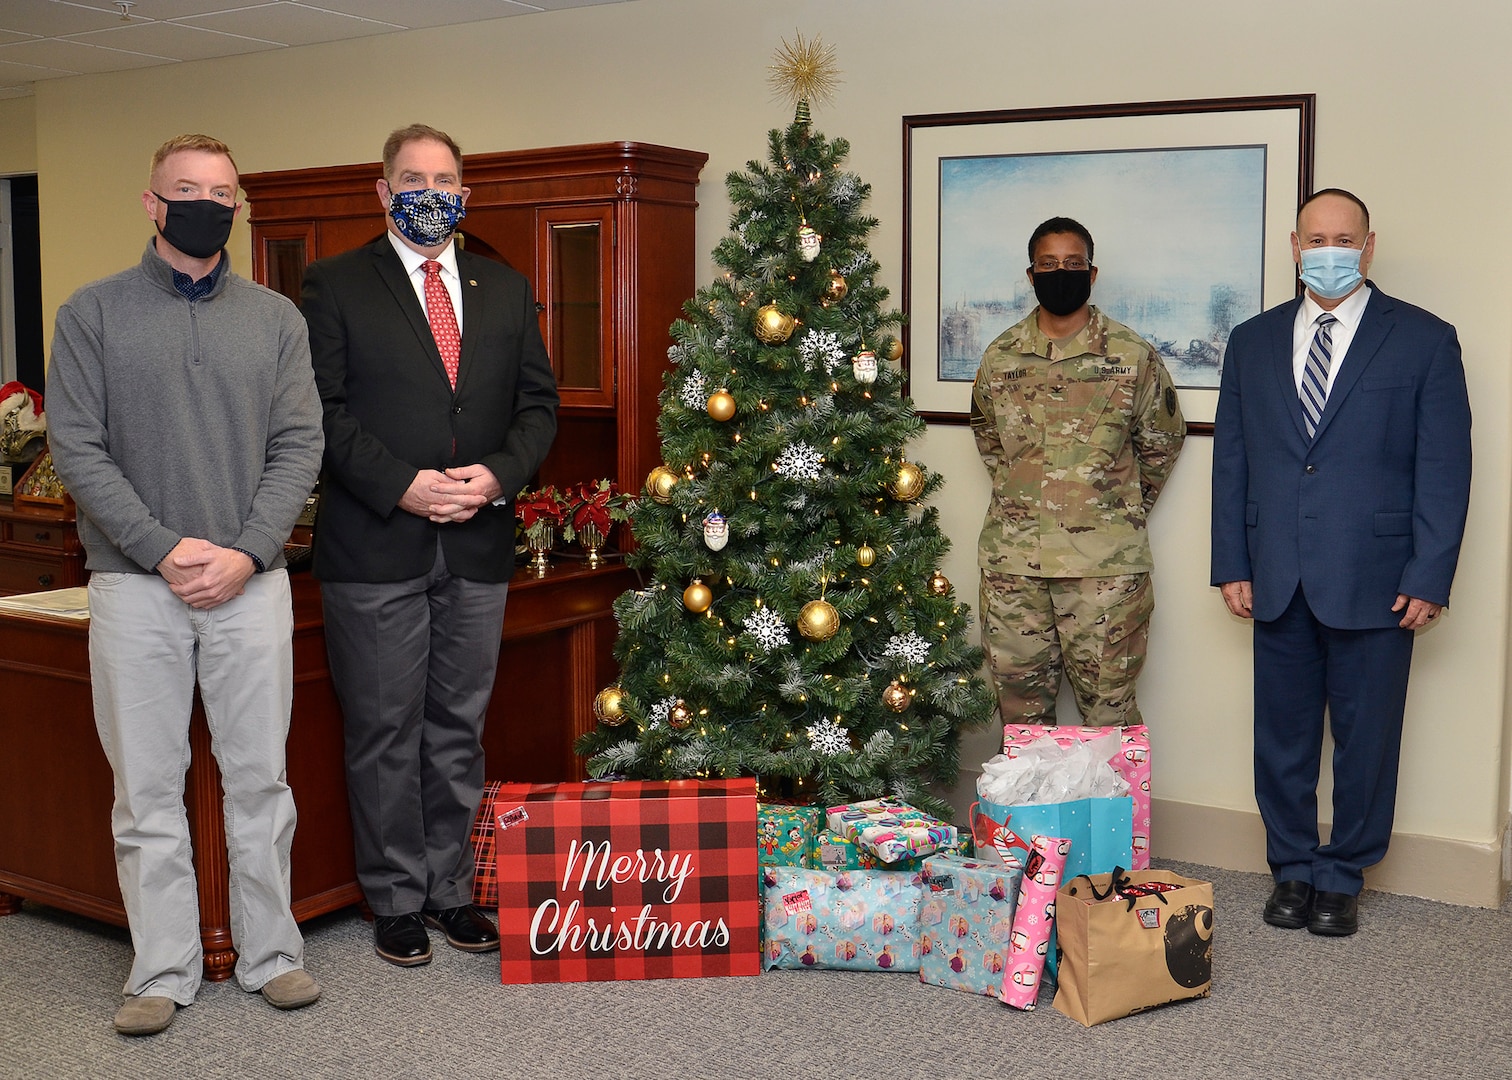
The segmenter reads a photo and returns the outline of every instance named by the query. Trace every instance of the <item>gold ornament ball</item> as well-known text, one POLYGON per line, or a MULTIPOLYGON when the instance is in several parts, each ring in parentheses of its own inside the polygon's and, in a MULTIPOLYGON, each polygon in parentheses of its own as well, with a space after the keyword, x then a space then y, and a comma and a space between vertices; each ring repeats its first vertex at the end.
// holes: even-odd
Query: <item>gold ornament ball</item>
POLYGON ((668 716, 668 722, 671 727, 681 730, 687 728, 693 721, 693 711, 682 699, 678 699, 670 708, 668 716))
POLYGON ((903 353, 903 347, 901 341, 897 339, 893 339, 886 350, 886 356, 888 360, 895 362, 901 360, 903 353))
POLYGON ((857 549, 856 558, 858 565, 865 567, 869 567, 874 564, 876 557, 876 553, 875 549, 868 545, 863 544, 857 549))
POLYGON ((670 469, 663 465, 658 465, 649 473, 646 483, 646 489, 651 498, 656 502, 664 504, 670 503, 672 490, 678 482, 678 475, 670 469))
POLYGON ((896 713, 902 713, 908 709, 912 700, 911 694, 898 681, 894 681, 883 691, 882 698, 883 702, 888 709, 896 713))
POLYGON ((684 604, 687 609, 696 613, 706 612, 713 600, 712 591, 701 580, 695 579, 686 589, 683 595, 684 604))
POLYGON ((758 308, 754 331, 759 340, 767 344, 779 344, 786 341, 796 329, 796 320, 791 316, 785 314, 772 303, 758 308))
POLYGON ((848 292, 848 285, 843 276, 837 271, 831 269, 824 293, 825 299, 831 302, 838 302, 844 299, 848 292))
POLYGON ((887 486, 890 493, 896 500, 906 502, 918 498, 924 490, 925 478, 923 471, 915 464, 905 461, 898 468, 897 474, 887 486))
POLYGON ((799 632, 807 639, 817 641, 826 641, 835 635, 839 628, 839 616, 835 608, 825 600, 820 599, 809 602, 802 609, 798 623, 799 632))
POLYGON ((721 389, 709 397, 706 408, 709 416, 717 421, 724 422, 729 420, 735 415, 736 407, 735 399, 728 391, 721 389))
POLYGON ((626 720, 623 709, 624 691, 618 686, 610 686, 601 690, 596 696, 593 706, 595 717, 601 722, 609 726, 618 726, 626 720))
POLYGON ((951 582, 941 573, 937 570, 930 577, 928 581, 928 587, 930 592, 937 596, 943 596, 947 595, 951 587, 951 582))

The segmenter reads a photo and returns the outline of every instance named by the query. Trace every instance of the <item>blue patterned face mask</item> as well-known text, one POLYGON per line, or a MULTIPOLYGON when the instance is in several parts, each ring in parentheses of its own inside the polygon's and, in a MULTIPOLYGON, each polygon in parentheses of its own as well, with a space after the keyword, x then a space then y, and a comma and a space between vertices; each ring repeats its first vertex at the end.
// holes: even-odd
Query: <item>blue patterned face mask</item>
POLYGON ((443 243, 454 231, 466 212, 461 195, 436 189, 392 191, 389 202, 389 212, 402 236, 422 247, 434 247, 443 243))

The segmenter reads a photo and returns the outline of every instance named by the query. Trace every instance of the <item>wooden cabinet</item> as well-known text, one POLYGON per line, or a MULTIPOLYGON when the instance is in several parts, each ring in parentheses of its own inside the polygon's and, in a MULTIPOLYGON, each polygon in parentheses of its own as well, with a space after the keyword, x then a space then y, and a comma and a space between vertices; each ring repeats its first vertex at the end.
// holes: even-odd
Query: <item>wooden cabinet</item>
MULTIPOLYGON (((465 156, 463 182, 471 190, 461 231, 465 249, 504 261, 531 280, 562 396, 557 442, 539 471, 539 482, 560 485, 608 477, 628 493, 638 491, 651 468, 660 463, 657 402, 670 343, 669 328, 694 290, 695 186, 707 154, 631 141, 465 156)), ((375 189, 382 167, 377 163, 243 175, 250 207, 254 277, 298 302, 305 264, 370 241, 384 232, 383 204, 375 189)))
POLYGON ((0 595, 11 595, 77 586, 85 584, 84 555, 78 539, 73 508, 15 507, 9 497, 0 497, 0 595))

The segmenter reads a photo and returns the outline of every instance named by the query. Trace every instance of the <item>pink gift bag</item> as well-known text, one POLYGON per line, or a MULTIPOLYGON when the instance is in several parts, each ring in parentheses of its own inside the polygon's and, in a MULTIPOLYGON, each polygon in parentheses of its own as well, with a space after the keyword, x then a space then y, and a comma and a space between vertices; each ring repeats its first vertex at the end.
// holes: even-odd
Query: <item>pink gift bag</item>
MULTIPOLYGON (((1150 742, 1146 725, 1133 725, 1122 729, 1122 751, 1109 762, 1129 785, 1133 801, 1132 856, 1131 870, 1149 869, 1150 854, 1149 843, 1151 815, 1150 803, 1151 789, 1150 742)), ((1009 724, 1004 727, 1003 753, 1011 758, 1015 756, 1018 747, 1048 735, 1065 747, 1076 741, 1087 741, 1104 736, 1112 729, 1095 727, 1050 726, 1009 724)))

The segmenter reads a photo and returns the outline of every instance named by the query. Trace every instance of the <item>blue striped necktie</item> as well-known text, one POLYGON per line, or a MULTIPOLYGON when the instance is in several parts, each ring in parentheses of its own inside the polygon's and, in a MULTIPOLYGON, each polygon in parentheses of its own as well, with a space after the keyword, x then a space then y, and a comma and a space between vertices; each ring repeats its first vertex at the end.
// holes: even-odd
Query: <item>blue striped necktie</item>
POLYGON ((1306 430, 1309 438, 1313 438, 1328 395, 1328 381, 1331 362, 1332 327, 1338 321, 1331 313, 1323 312, 1316 321, 1316 330, 1310 346, 1304 369, 1300 393, 1300 399, 1304 414, 1306 430))

